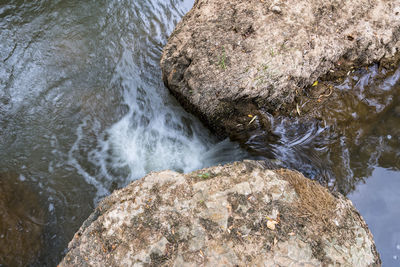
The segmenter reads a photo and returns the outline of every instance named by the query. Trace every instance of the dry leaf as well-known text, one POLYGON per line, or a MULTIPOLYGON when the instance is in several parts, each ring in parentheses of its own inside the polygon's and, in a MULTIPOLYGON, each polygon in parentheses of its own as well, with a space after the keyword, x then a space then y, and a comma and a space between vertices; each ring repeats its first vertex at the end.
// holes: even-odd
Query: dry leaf
POLYGON ((267 227, 272 230, 275 230, 275 225, 279 223, 278 222, 274 220, 268 220, 267 223, 267 227))
POLYGON ((318 81, 316 81, 311 85, 313 86, 317 86, 318 85, 318 81))

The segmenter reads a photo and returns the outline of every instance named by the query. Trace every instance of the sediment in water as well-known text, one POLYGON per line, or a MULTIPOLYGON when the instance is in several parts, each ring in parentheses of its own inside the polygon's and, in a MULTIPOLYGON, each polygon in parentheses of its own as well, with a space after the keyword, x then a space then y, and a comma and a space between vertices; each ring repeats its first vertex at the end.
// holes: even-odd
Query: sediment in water
POLYGON ((39 201, 39 197, 29 187, 23 183, 15 173, 0 173, 0 262, 0 266, 26 266, 37 260, 41 251, 43 244, 42 235, 46 217, 46 212, 39 201))

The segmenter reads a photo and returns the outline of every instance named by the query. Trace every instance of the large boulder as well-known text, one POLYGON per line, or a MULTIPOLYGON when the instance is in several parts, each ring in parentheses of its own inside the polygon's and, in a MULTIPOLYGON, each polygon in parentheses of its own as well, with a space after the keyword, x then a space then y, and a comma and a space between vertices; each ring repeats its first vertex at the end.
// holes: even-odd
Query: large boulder
POLYGON ((297 101, 318 79, 329 80, 344 76, 354 67, 361 67, 376 62, 388 65, 394 62, 399 55, 400 41, 400 1, 370 0, 356 0, 352 1, 334 0, 330 1, 320 0, 297 1, 293 0, 196 0, 192 9, 183 18, 171 35, 164 49, 161 61, 164 82, 171 91, 186 108, 197 115, 218 134, 236 139, 241 132, 251 131, 259 127, 268 128, 268 114, 295 114, 297 101), (256 123, 250 123, 256 115, 256 123))
POLYGON ((68 251, 60 266, 234 266, 375 266, 381 263, 371 234, 362 218, 349 200, 340 195, 333 196, 328 190, 297 172, 283 169, 268 170, 261 161, 245 161, 222 166, 217 166, 185 174, 169 171, 152 173, 105 198, 83 225, 69 244, 68 251))

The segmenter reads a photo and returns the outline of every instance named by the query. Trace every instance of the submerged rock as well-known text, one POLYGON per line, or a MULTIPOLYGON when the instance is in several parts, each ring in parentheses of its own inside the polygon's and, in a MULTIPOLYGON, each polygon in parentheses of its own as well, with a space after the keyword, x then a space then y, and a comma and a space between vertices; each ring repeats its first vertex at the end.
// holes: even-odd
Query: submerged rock
POLYGON ((38 196, 28 187, 19 180, 17 175, 10 173, 0 173, 0 266, 26 266, 35 261, 38 257, 43 244, 42 237, 43 227, 45 223, 45 212, 43 208, 40 204, 38 196))
POLYGON ((283 169, 269 171, 261 161, 245 161, 222 166, 213 167, 186 174, 182 174, 171 171, 152 173, 105 198, 83 225, 69 244, 68 252, 59 266, 131 266, 135 265, 197 266, 201 265, 210 266, 288 266, 292 264, 306 266, 375 266, 381 264, 372 236, 365 223, 350 201, 340 195, 333 196, 328 190, 297 172, 283 169))
MULTIPOLYGON (((218 134, 236 139, 244 132, 252 131, 256 128, 268 128, 268 118, 266 114, 295 114, 300 112, 296 107, 297 99, 305 94, 304 89, 308 88, 321 78, 329 80, 344 76, 354 67, 359 67, 379 62, 386 66, 394 62, 399 55, 400 41, 400 1, 368 0, 344 1, 335 0, 331 1, 316 0, 306 1, 253 0, 249 1, 235 0, 197 0, 190 12, 185 15, 170 37, 164 49, 161 61, 164 82, 171 91, 186 108, 196 114, 218 134), (256 115, 255 121, 250 123, 256 115)), ((329 95, 329 90, 324 94, 329 95)))

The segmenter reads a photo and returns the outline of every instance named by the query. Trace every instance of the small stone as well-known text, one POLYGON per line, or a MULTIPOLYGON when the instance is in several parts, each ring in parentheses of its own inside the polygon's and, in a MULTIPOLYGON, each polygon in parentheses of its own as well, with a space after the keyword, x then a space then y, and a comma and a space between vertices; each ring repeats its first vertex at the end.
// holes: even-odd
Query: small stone
POLYGON ((275 5, 271 7, 271 11, 277 14, 281 14, 282 12, 281 8, 279 6, 275 6, 275 5))

